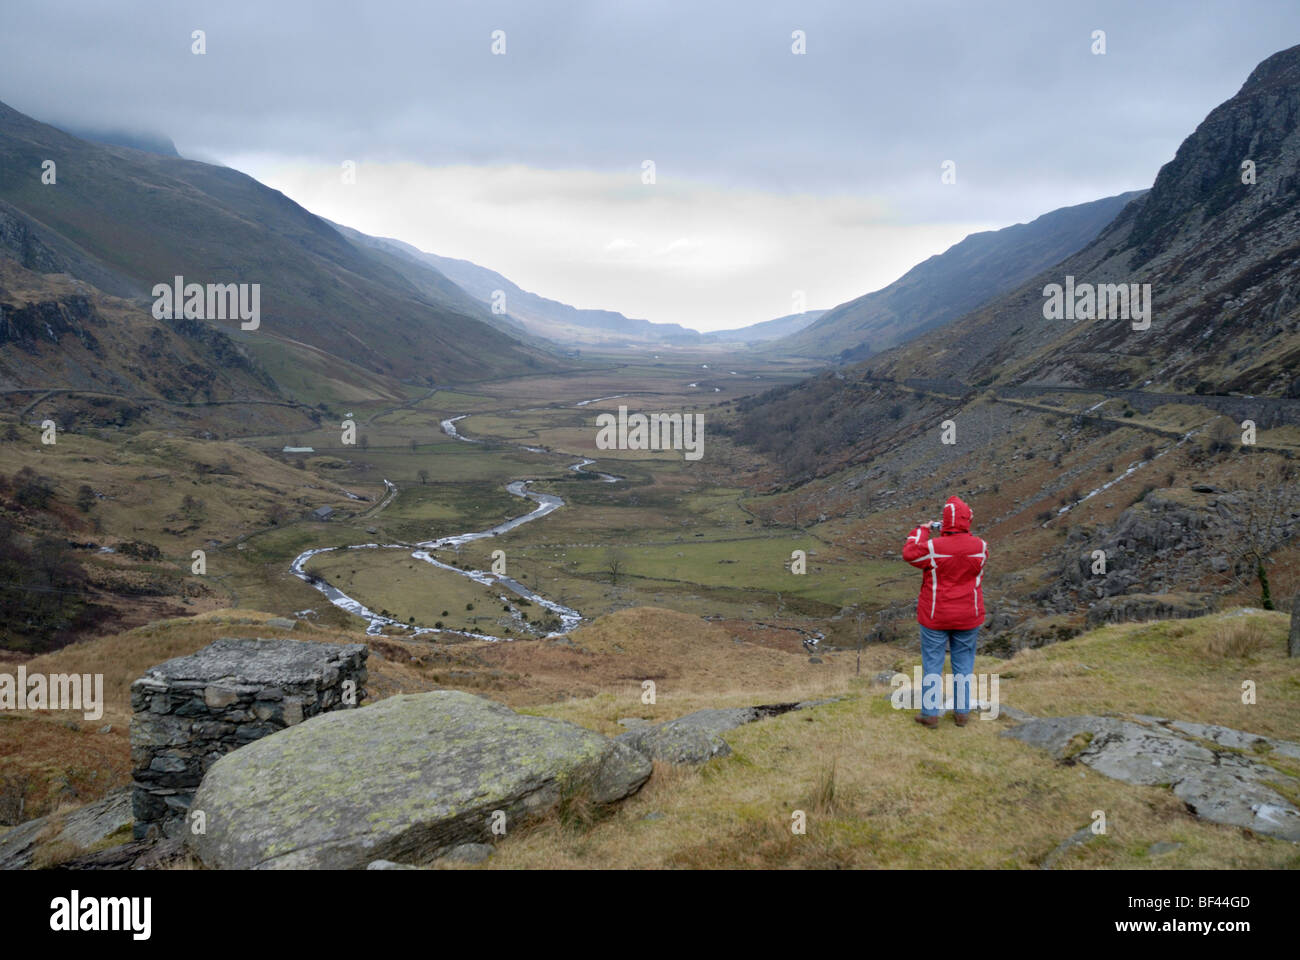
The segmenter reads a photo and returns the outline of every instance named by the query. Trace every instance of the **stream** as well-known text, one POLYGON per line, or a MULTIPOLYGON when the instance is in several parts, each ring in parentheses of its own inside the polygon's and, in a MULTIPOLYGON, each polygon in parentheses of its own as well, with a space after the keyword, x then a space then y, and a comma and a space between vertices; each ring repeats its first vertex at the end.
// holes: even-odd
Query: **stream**
MULTIPOLYGON (((562 636, 575 629, 582 620, 580 612, 549 599, 507 576, 480 570, 465 570, 437 560, 431 552, 501 535, 543 517, 566 505, 562 497, 527 489, 532 481, 516 480, 506 484, 506 492, 538 504, 532 511, 484 530, 453 535, 413 544, 390 544, 370 543, 336 547, 311 548, 298 555, 291 564, 291 572, 323 595, 334 605, 366 621, 367 635, 379 635, 385 627, 400 628, 415 635, 438 633, 492 641, 504 639, 485 634, 405 623, 372 610, 318 575, 307 572, 304 567, 314 556, 340 550, 404 550, 415 559, 468 578, 487 587, 498 586, 555 614, 560 620, 560 629, 547 633, 547 637, 562 636)), ((455 425, 468 414, 441 420, 441 428, 448 437, 468 443, 482 443, 478 440, 460 434, 455 425)), ((591 473, 605 483, 619 482, 619 477, 586 469, 595 460, 585 458, 569 466, 570 471, 591 473)), ((512 606, 511 615, 525 635, 528 628, 522 614, 512 606)), ((386 504, 397 494, 397 487, 385 478, 386 504)), ((545 448, 512 444, 533 453, 553 453, 545 448)), ((510 599, 502 593, 498 598, 507 605, 510 599)))

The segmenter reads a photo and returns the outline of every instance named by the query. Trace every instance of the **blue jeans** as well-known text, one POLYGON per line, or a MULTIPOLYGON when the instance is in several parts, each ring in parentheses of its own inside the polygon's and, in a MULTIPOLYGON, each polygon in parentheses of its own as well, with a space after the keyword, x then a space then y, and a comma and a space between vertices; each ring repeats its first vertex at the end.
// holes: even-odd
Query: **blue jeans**
POLYGON ((942 679, 945 655, 951 645, 951 667, 954 678, 954 712, 965 713, 969 711, 974 670, 976 647, 979 631, 978 627, 968 630, 934 630, 921 625, 920 632, 923 676, 921 716, 938 716, 942 713, 943 699, 942 679))

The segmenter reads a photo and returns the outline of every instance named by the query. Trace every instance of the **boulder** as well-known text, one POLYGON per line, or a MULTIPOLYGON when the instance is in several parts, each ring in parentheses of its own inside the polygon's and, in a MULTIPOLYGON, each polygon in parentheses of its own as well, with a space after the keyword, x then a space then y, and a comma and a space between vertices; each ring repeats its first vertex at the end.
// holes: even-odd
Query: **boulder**
POLYGON ((1057 845, 1040 864, 1040 869, 1048 870, 1053 868, 1061 859, 1075 849, 1091 841, 1096 837, 1091 826, 1085 826, 1057 845))
POLYGON ((1291 757, 1300 745, 1264 738, 1228 728, 1178 722, 1145 722, 1136 718, 1079 716, 1059 718, 1035 718, 1001 734, 1046 750, 1058 758, 1081 762, 1105 775, 1131 784, 1166 785, 1200 818, 1296 842, 1300 840, 1300 811, 1272 786, 1279 783, 1293 795, 1300 790, 1300 781, 1249 755, 1217 747, 1246 745, 1262 739, 1279 755, 1291 757))
POLYGON ((595 732, 561 720, 521 715, 501 704, 458 691, 395 696, 356 710, 324 714, 256 741, 219 759, 204 777, 191 808, 206 813, 206 833, 187 838, 196 854, 208 867, 361 869, 378 859, 424 865, 459 845, 490 841, 495 812, 503 812, 506 829, 550 811, 569 795, 583 792, 595 804, 609 804, 637 791, 651 774, 652 764, 638 753, 595 732))
POLYGON ((489 859, 494 850, 493 845, 480 843, 469 843, 459 845, 450 849, 442 858, 445 861, 453 861, 469 863, 481 863, 489 859))
POLYGON ((729 745, 718 735, 679 720, 674 720, 662 724, 634 729, 617 737, 616 741, 651 759, 679 765, 704 763, 716 756, 728 756, 731 752, 729 745))

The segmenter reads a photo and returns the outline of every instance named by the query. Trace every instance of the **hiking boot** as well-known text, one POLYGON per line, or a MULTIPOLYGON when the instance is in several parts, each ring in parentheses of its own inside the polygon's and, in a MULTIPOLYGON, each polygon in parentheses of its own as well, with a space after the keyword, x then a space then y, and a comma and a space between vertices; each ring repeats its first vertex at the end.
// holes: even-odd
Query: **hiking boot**
POLYGON ((928 728, 936 728, 939 723, 939 717, 935 716, 924 716, 919 714, 914 717, 914 721, 928 728))
POLYGON ((970 717, 970 713, 962 713, 954 712, 953 717, 955 724, 959 727, 963 727, 968 724, 970 717))

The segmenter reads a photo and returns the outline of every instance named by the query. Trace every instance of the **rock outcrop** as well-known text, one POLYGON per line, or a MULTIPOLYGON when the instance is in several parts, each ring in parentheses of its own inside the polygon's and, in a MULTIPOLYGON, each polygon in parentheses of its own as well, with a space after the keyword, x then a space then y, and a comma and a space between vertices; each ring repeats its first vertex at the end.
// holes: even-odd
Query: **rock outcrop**
POLYGON ((1133 593, 1160 593, 1176 584, 1186 590, 1186 585, 1198 583, 1211 569, 1207 554, 1217 551, 1223 540, 1222 527, 1227 523, 1225 509, 1220 507, 1219 498, 1196 496, 1189 503, 1166 491, 1150 491, 1146 497, 1124 510, 1112 527, 1090 531, 1072 528, 1065 544, 1069 559, 1063 564, 1062 577, 1084 599, 1098 599, 1133 593), (1106 561, 1104 574, 1093 574, 1093 550, 1104 550, 1106 561))
POLYGON ((1166 785, 1199 817, 1217 823, 1244 828, 1295 842, 1300 841, 1300 810, 1273 787, 1275 783, 1294 796, 1300 789, 1300 781, 1268 763, 1268 756, 1277 756, 1293 762, 1300 757, 1300 744, 1262 737, 1224 727, 1142 716, 1124 717, 1077 716, 1060 718, 1032 718, 1002 734, 1046 750, 1061 761, 1080 762, 1105 775, 1131 784, 1166 785))
POLYGON ((207 833, 187 837, 192 849, 208 867, 232 869, 267 868, 363 869, 376 860, 422 865, 464 844, 491 842, 494 823, 510 830, 553 809, 570 796, 583 795, 594 804, 610 804, 637 791, 650 776, 653 765, 642 755, 595 732, 564 721, 518 714, 501 704, 462 692, 448 690, 414 695, 398 695, 356 710, 324 714, 255 742, 215 762, 195 795, 193 809, 204 811, 207 833))
POLYGON ((1087 616, 1087 625, 1091 627, 1109 623, 1193 618, 1207 615, 1214 612, 1217 607, 1215 596, 1207 594, 1172 593, 1159 595, 1145 594, 1131 594, 1107 598, 1099 601, 1089 608, 1087 616))
POLYGON ((123 832, 132 824, 131 789, 124 788, 111 792, 100 799, 68 813, 53 814, 20 824, 0 837, 0 870, 26 869, 31 866, 43 846, 60 846, 75 851, 87 851, 115 834, 123 832))
POLYGON ((833 702, 829 700, 820 700, 746 707, 703 709, 660 724, 640 726, 620 735, 615 739, 651 759, 676 764, 701 764, 715 757, 731 755, 731 748, 720 734, 745 724, 791 711, 833 702))

